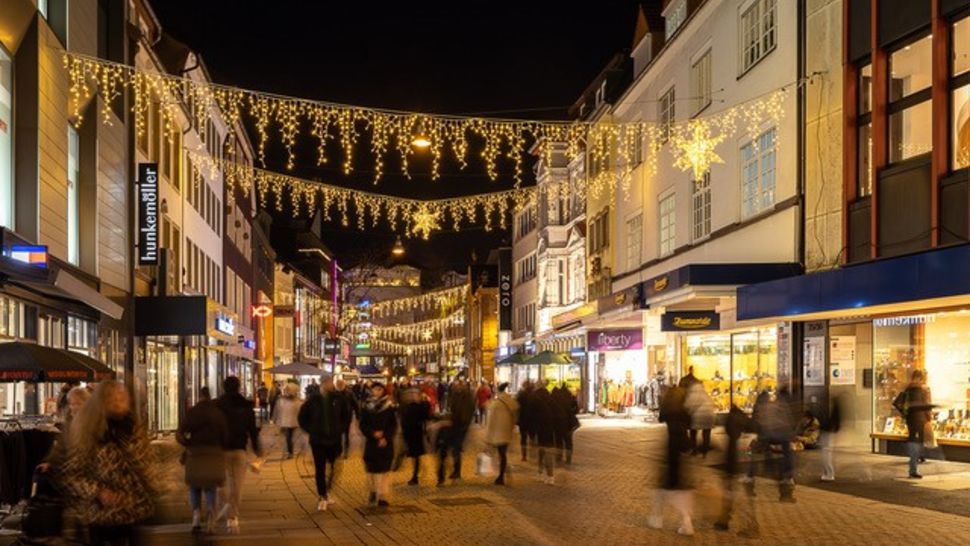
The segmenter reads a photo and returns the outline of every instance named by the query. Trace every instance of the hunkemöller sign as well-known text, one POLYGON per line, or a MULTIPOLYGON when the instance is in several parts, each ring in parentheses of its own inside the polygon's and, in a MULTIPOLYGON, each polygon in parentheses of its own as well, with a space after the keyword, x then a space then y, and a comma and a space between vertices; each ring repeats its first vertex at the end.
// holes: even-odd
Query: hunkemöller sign
POLYGON ((138 236, 137 265, 159 265, 158 227, 159 209, 158 170, 157 163, 138 163, 138 236))
POLYGON ((642 329, 624 329, 620 330, 592 330, 587 333, 587 351, 618 351, 642 349, 642 329))

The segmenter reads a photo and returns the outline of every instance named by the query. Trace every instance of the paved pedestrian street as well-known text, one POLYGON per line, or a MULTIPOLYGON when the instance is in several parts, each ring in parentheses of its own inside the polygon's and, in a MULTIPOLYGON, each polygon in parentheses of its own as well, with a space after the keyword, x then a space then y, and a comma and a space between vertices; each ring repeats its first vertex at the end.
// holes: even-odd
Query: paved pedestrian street
POLYGON ((939 462, 927 466, 927 478, 920 484, 895 479, 905 473, 905 460, 877 455, 838 453, 837 466, 847 474, 823 490, 812 476, 813 454, 803 455, 795 504, 779 504, 777 488, 766 479, 758 479, 752 504, 741 503, 740 513, 753 509, 761 528, 760 538, 740 538, 735 528, 726 533, 712 529, 721 502, 716 452, 704 461, 692 457, 691 475, 696 486, 695 536, 678 536, 675 513, 668 509, 662 531, 647 527, 665 429, 632 420, 585 419, 576 436, 576 454, 572 468, 561 470, 553 487, 537 481, 535 461, 521 463, 517 445, 513 453, 514 465, 508 487, 500 488, 474 473, 474 458, 481 448, 481 430, 474 426, 465 455, 462 481, 435 488, 433 457, 424 457, 420 487, 406 486, 411 471, 409 459, 394 475, 390 509, 367 508, 366 480, 357 443, 336 476, 336 505, 324 513, 317 513, 311 458, 307 449, 291 460, 281 460, 281 437, 273 427, 264 427, 263 437, 269 458, 259 475, 249 474, 245 490, 239 535, 227 535, 221 526, 215 534, 191 537, 187 499, 176 462, 169 462, 172 489, 163 498, 158 521, 145 529, 147 544, 246 543, 255 540, 267 545, 354 544, 682 544, 886 545, 890 544, 965 545, 970 534, 970 518, 961 515, 970 504, 970 482, 966 465, 939 462), (948 512, 906 505, 907 491, 950 496, 948 512), (869 495, 839 493, 839 485, 856 492, 864 480, 878 491, 900 492, 882 501, 869 495))

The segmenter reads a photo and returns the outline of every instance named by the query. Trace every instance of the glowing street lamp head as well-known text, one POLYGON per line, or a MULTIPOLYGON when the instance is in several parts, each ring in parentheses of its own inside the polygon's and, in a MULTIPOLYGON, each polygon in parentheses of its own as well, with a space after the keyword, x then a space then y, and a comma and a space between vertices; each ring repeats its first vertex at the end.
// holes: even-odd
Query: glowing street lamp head
POLYGON ((420 149, 426 149, 430 147, 432 143, 429 138, 419 132, 414 138, 411 143, 413 147, 420 149))
POLYGON ((400 237, 398 237, 392 249, 392 255, 397 256, 403 256, 405 253, 405 249, 401 240, 400 237))

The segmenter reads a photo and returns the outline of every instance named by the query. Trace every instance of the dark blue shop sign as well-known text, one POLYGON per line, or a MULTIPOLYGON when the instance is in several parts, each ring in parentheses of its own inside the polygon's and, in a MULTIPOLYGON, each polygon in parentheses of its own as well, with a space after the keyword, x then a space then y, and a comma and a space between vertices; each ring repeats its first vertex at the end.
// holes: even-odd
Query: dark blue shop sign
POLYGON ((720 325, 719 314, 714 311, 669 311, 662 315, 661 320, 661 330, 667 332, 703 331, 716 330, 720 330, 720 325))
POLYGON ((138 197, 137 236, 137 264, 155 266, 159 265, 159 201, 158 168, 157 163, 138 163, 137 193, 138 197))

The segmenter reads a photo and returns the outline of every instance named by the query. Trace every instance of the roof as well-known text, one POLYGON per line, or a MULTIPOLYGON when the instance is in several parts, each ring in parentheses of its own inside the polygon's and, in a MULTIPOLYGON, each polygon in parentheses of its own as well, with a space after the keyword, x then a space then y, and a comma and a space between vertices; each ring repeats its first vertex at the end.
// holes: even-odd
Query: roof
POLYGON ((633 41, 631 46, 634 50, 640 42, 649 34, 657 32, 662 34, 665 28, 665 22, 662 13, 665 4, 660 0, 648 0, 639 3, 637 21, 634 33, 633 41))
POLYGON ((188 58, 193 52, 187 45, 168 34, 163 32, 158 42, 154 44, 153 49, 166 71, 174 75, 181 75, 185 70, 188 58))

